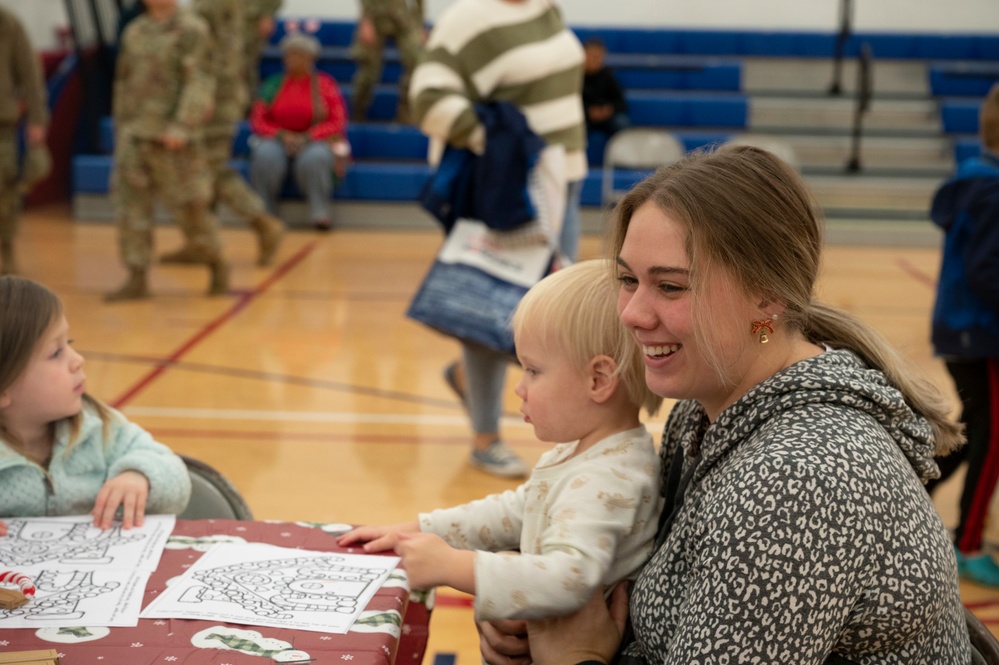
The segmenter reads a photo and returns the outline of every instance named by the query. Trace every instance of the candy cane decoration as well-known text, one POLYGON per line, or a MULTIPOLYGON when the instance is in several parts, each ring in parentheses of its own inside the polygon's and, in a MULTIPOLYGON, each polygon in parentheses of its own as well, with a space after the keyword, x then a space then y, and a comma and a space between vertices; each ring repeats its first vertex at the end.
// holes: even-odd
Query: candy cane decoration
POLYGON ((36 589, 34 583, 30 578, 23 574, 12 571, 0 572, 0 583, 8 583, 17 584, 20 588, 21 592, 26 596, 34 596, 36 589))

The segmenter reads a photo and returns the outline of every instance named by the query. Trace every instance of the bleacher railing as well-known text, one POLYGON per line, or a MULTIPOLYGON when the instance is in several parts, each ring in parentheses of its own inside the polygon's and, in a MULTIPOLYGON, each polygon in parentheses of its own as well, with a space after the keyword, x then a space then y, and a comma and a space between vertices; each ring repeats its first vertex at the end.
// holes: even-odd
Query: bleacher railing
POLYGON ((842 76, 843 62, 846 44, 850 37, 852 32, 852 18, 853 11, 852 4, 852 0, 841 0, 840 7, 840 27, 835 46, 833 65, 833 78, 829 90, 829 94, 834 95, 838 95, 842 93, 842 76))
POLYGON ((862 170, 861 157, 861 149, 863 120, 864 114, 869 111, 873 90, 873 57, 872 50, 869 44, 865 42, 860 46, 858 64, 856 101, 852 132, 851 155, 846 166, 846 171, 850 173, 856 173, 862 170))

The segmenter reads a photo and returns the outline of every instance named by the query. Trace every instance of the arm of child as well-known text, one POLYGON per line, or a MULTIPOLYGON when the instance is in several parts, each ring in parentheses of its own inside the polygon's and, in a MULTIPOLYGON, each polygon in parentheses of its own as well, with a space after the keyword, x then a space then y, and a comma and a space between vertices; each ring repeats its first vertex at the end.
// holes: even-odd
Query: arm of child
POLYGON ((106 458, 108 466, 107 477, 112 480, 128 471, 137 472, 148 481, 148 496, 145 502, 145 511, 151 514, 180 514, 186 507, 191 495, 190 475, 183 460, 165 445, 154 440, 150 434, 137 425, 128 421, 119 413, 115 412, 108 434, 110 440, 107 447, 106 458))
POLYGON ((394 550, 402 559, 402 563, 407 573, 411 588, 416 589, 427 589, 444 585, 469 594, 475 594, 475 580, 474 573, 476 553, 472 551, 455 549, 438 536, 427 533, 401 533, 394 550))
POLYGON ((419 522, 415 521, 383 526, 373 525, 358 527, 338 537, 337 544, 343 548, 362 543, 364 552, 377 552, 394 549, 400 534, 409 533, 420 533, 419 522))
POLYGON ((149 495, 149 481, 143 474, 136 471, 126 471, 106 481, 98 493, 92 513, 95 526, 101 529, 111 528, 117 510, 120 505, 123 511, 122 520, 124 529, 129 529, 133 526, 142 526, 144 519, 146 503, 149 495))

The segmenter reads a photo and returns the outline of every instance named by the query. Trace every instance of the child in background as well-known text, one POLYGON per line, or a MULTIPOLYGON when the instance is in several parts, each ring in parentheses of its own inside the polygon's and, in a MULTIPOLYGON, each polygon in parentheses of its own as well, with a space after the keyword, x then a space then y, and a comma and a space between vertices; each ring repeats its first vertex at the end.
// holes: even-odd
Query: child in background
POLYGON ((961 162, 957 174, 942 185, 933 198, 931 218, 945 233, 933 320, 932 340, 936 354, 944 358, 962 405, 961 417, 968 443, 950 455, 936 459, 942 476, 926 484, 931 493, 965 461, 969 462, 960 501, 960 516, 954 538, 960 578, 999 589, 999 566, 983 546, 983 533, 999 478, 999 298, 999 83, 992 87, 980 109, 979 133, 983 146, 981 155, 961 162))
POLYGON ((477 620, 530 619, 574 612, 601 586, 634 576, 652 550, 660 507, 658 458, 652 438, 640 421, 640 408, 655 414, 662 400, 646 388, 640 349, 619 321, 616 310, 617 292, 607 260, 581 262, 548 276, 527 292, 513 316, 515 343, 524 374, 515 392, 523 400, 521 411, 541 441, 562 442, 543 455, 526 483, 512 490, 463 505, 419 515, 418 521, 388 526, 359 527, 339 537, 340 546, 364 542, 367 553, 392 548, 400 555, 414 589, 445 585, 474 595, 477 620))
MULTIPOLYGON (((124 529, 142 525, 145 513, 179 513, 186 507, 191 491, 190 479, 183 460, 119 413, 84 393, 83 357, 70 346, 69 330, 60 299, 46 287, 25 278, 0 276, 0 517, 92 514, 95 526, 107 530, 120 507, 124 529)), ((7 526, 0 520, 0 535, 6 534, 7 526)))

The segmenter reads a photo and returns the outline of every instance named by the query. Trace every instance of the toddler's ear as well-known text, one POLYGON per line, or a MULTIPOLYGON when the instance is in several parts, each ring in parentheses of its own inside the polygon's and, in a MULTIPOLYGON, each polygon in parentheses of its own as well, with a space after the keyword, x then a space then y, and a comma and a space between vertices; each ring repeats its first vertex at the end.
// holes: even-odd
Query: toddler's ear
POLYGON ((11 398, 8 391, 3 393, 4 394, 0 394, 0 409, 3 409, 9 406, 11 402, 11 398))
POLYGON ((591 397, 596 403, 602 403, 611 397, 616 389, 620 378, 616 373, 617 365, 612 357, 604 355, 593 357, 589 363, 588 374, 589 386, 591 397))

